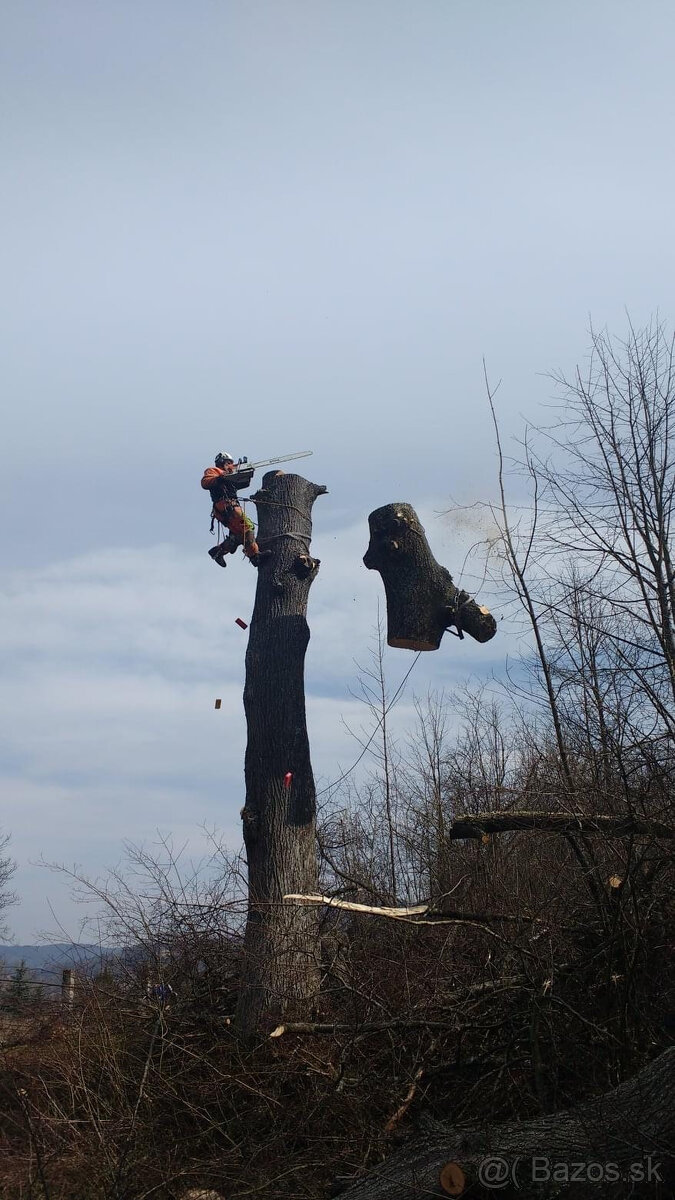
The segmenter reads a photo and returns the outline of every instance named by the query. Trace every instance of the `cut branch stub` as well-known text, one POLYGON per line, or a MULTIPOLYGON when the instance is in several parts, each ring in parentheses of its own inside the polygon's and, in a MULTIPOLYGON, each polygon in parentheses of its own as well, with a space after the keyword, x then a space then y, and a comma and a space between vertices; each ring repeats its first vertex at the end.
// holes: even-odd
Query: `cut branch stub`
POLYGON ((480 605, 465 592, 456 587, 449 572, 435 560, 416 512, 407 502, 387 504, 369 515, 370 543, 363 560, 367 568, 377 570, 381 575, 386 594, 388 626, 387 641, 389 645, 418 651, 438 649, 444 633, 453 626, 461 638, 465 632, 480 643, 490 640, 496 632, 496 622, 488 609, 480 605))

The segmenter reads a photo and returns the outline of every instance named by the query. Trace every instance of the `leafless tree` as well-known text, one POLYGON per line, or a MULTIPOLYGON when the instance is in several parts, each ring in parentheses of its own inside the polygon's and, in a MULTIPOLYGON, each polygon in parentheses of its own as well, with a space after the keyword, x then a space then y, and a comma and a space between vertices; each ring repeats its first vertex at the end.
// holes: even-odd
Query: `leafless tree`
MULTIPOLYGON (((10 843, 10 834, 0 834, 0 915, 15 903, 17 898, 10 888, 10 882, 16 870, 16 864, 7 851, 10 843)), ((7 925, 0 921, 0 936, 7 936, 7 925)))

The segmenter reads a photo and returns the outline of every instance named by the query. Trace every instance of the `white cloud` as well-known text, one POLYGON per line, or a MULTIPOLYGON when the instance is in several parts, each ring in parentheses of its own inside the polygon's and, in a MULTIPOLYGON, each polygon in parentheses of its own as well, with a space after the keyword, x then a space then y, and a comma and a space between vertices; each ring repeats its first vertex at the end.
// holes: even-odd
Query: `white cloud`
MULTIPOLYGON (((81 863, 96 873, 119 858, 124 840, 145 841, 159 829, 198 845, 202 822, 219 827, 234 847, 240 842, 239 810, 244 800, 243 763, 246 734, 242 700, 247 633, 236 624, 236 617, 249 621, 257 582, 253 569, 238 554, 222 573, 205 556, 164 544, 144 550, 115 548, 11 573, 0 596, 0 647, 7 665, 0 700, 0 725, 5 732, 0 761, 0 791, 4 824, 12 833, 24 903, 14 922, 23 939, 47 923, 38 876, 28 863, 41 857, 81 863)), ((355 662, 367 667, 379 602, 383 620, 385 609, 380 577, 360 563, 368 542, 366 521, 337 532, 323 533, 317 505, 313 550, 323 561, 309 598, 310 643, 306 663, 308 721, 315 774, 320 788, 339 776, 358 757, 359 747, 344 725, 358 730, 368 725, 368 714, 353 695, 359 674, 355 662)), ((412 719, 411 693, 446 686, 504 656, 504 647, 481 647, 447 638, 440 652, 421 656, 391 721, 393 735, 401 734, 412 719)), ((421 512, 434 551, 452 568, 460 562, 461 539, 426 508, 421 512)), ((415 659, 407 652, 386 650, 385 660, 389 689, 393 692, 415 659)), ((43 878, 46 891, 56 886, 52 876, 43 878)), ((70 911, 61 894, 59 907, 70 911)))

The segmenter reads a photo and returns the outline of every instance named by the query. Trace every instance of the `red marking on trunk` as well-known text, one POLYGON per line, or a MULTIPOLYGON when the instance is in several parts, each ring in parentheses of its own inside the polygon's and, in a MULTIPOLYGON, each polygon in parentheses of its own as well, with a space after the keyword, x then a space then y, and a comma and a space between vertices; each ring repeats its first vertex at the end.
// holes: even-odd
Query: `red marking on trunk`
POLYGON ((293 777, 292 772, 287 772, 284 777, 283 783, 284 789, 289 789, 291 785, 293 777))

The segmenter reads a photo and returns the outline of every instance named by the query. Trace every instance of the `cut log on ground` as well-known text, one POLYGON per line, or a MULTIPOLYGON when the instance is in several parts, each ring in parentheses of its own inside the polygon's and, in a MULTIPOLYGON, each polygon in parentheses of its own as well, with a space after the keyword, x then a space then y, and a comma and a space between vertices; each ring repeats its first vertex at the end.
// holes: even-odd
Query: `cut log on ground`
POLYGON ((420 1136, 412 1136, 406 1145, 370 1174, 350 1186, 343 1181, 332 1192, 348 1200, 417 1200, 454 1195, 513 1198, 542 1197, 635 1197, 672 1198, 675 1167, 675 1048, 669 1049, 630 1080, 602 1096, 565 1112, 555 1113, 524 1122, 455 1130, 438 1125, 420 1136), (446 1190, 441 1181, 461 1177, 448 1169, 451 1163, 459 1169, 467 1184, 456 1192, 446 1190), (553 1168, 557 1163, 560 1168, 553 1177, 553 1168))
POLYGON ((261 489, 253 498, 259 514, 258 541, 262 551, 272 552, 260 564, 247 653, 244 698, 248 735, 245 762, 246 800, 242 813, 248 870, 249 899, 237 1025, 244 1037, 258 1032, 268 1019, 276 1022, 287 1013, 306 1018, 319 985, 317 912, 283 902, 284 893, 300 889, 315 891, 318 884, 315 789, 306 723, 304 680, 304 659, 310 636, 306 616, 309 589, 320 564, 310 556, 313 501, 327 489, 290 473, 267 472, 261 489))
POLYGON ((653 820, 645 820, 629 816, 621 817, 602 815, 592 817, 540 812, 511 812, 461 816, 450 824, 447 837, 451 840, 478 839, 487 834, 533 830, 558 834, 570 834, 601 835, 611 838, 620 838, 632 836, 671 840, 675 839, 675 829, 653 820))
POLYGON ((444 633, 453 626, 461 638, 465 632, 480 643, 490 640, 496 632, 496 623, 489 611, 456 586, 449 572, 435 560, 416 512, 407 502, 386 504, 369 515, 370 543, 363 560, 367 568, 377 570, 381 575, 386 595, 388 624, 387 641, 390 646, 422 651, 438 650, 444 633))

